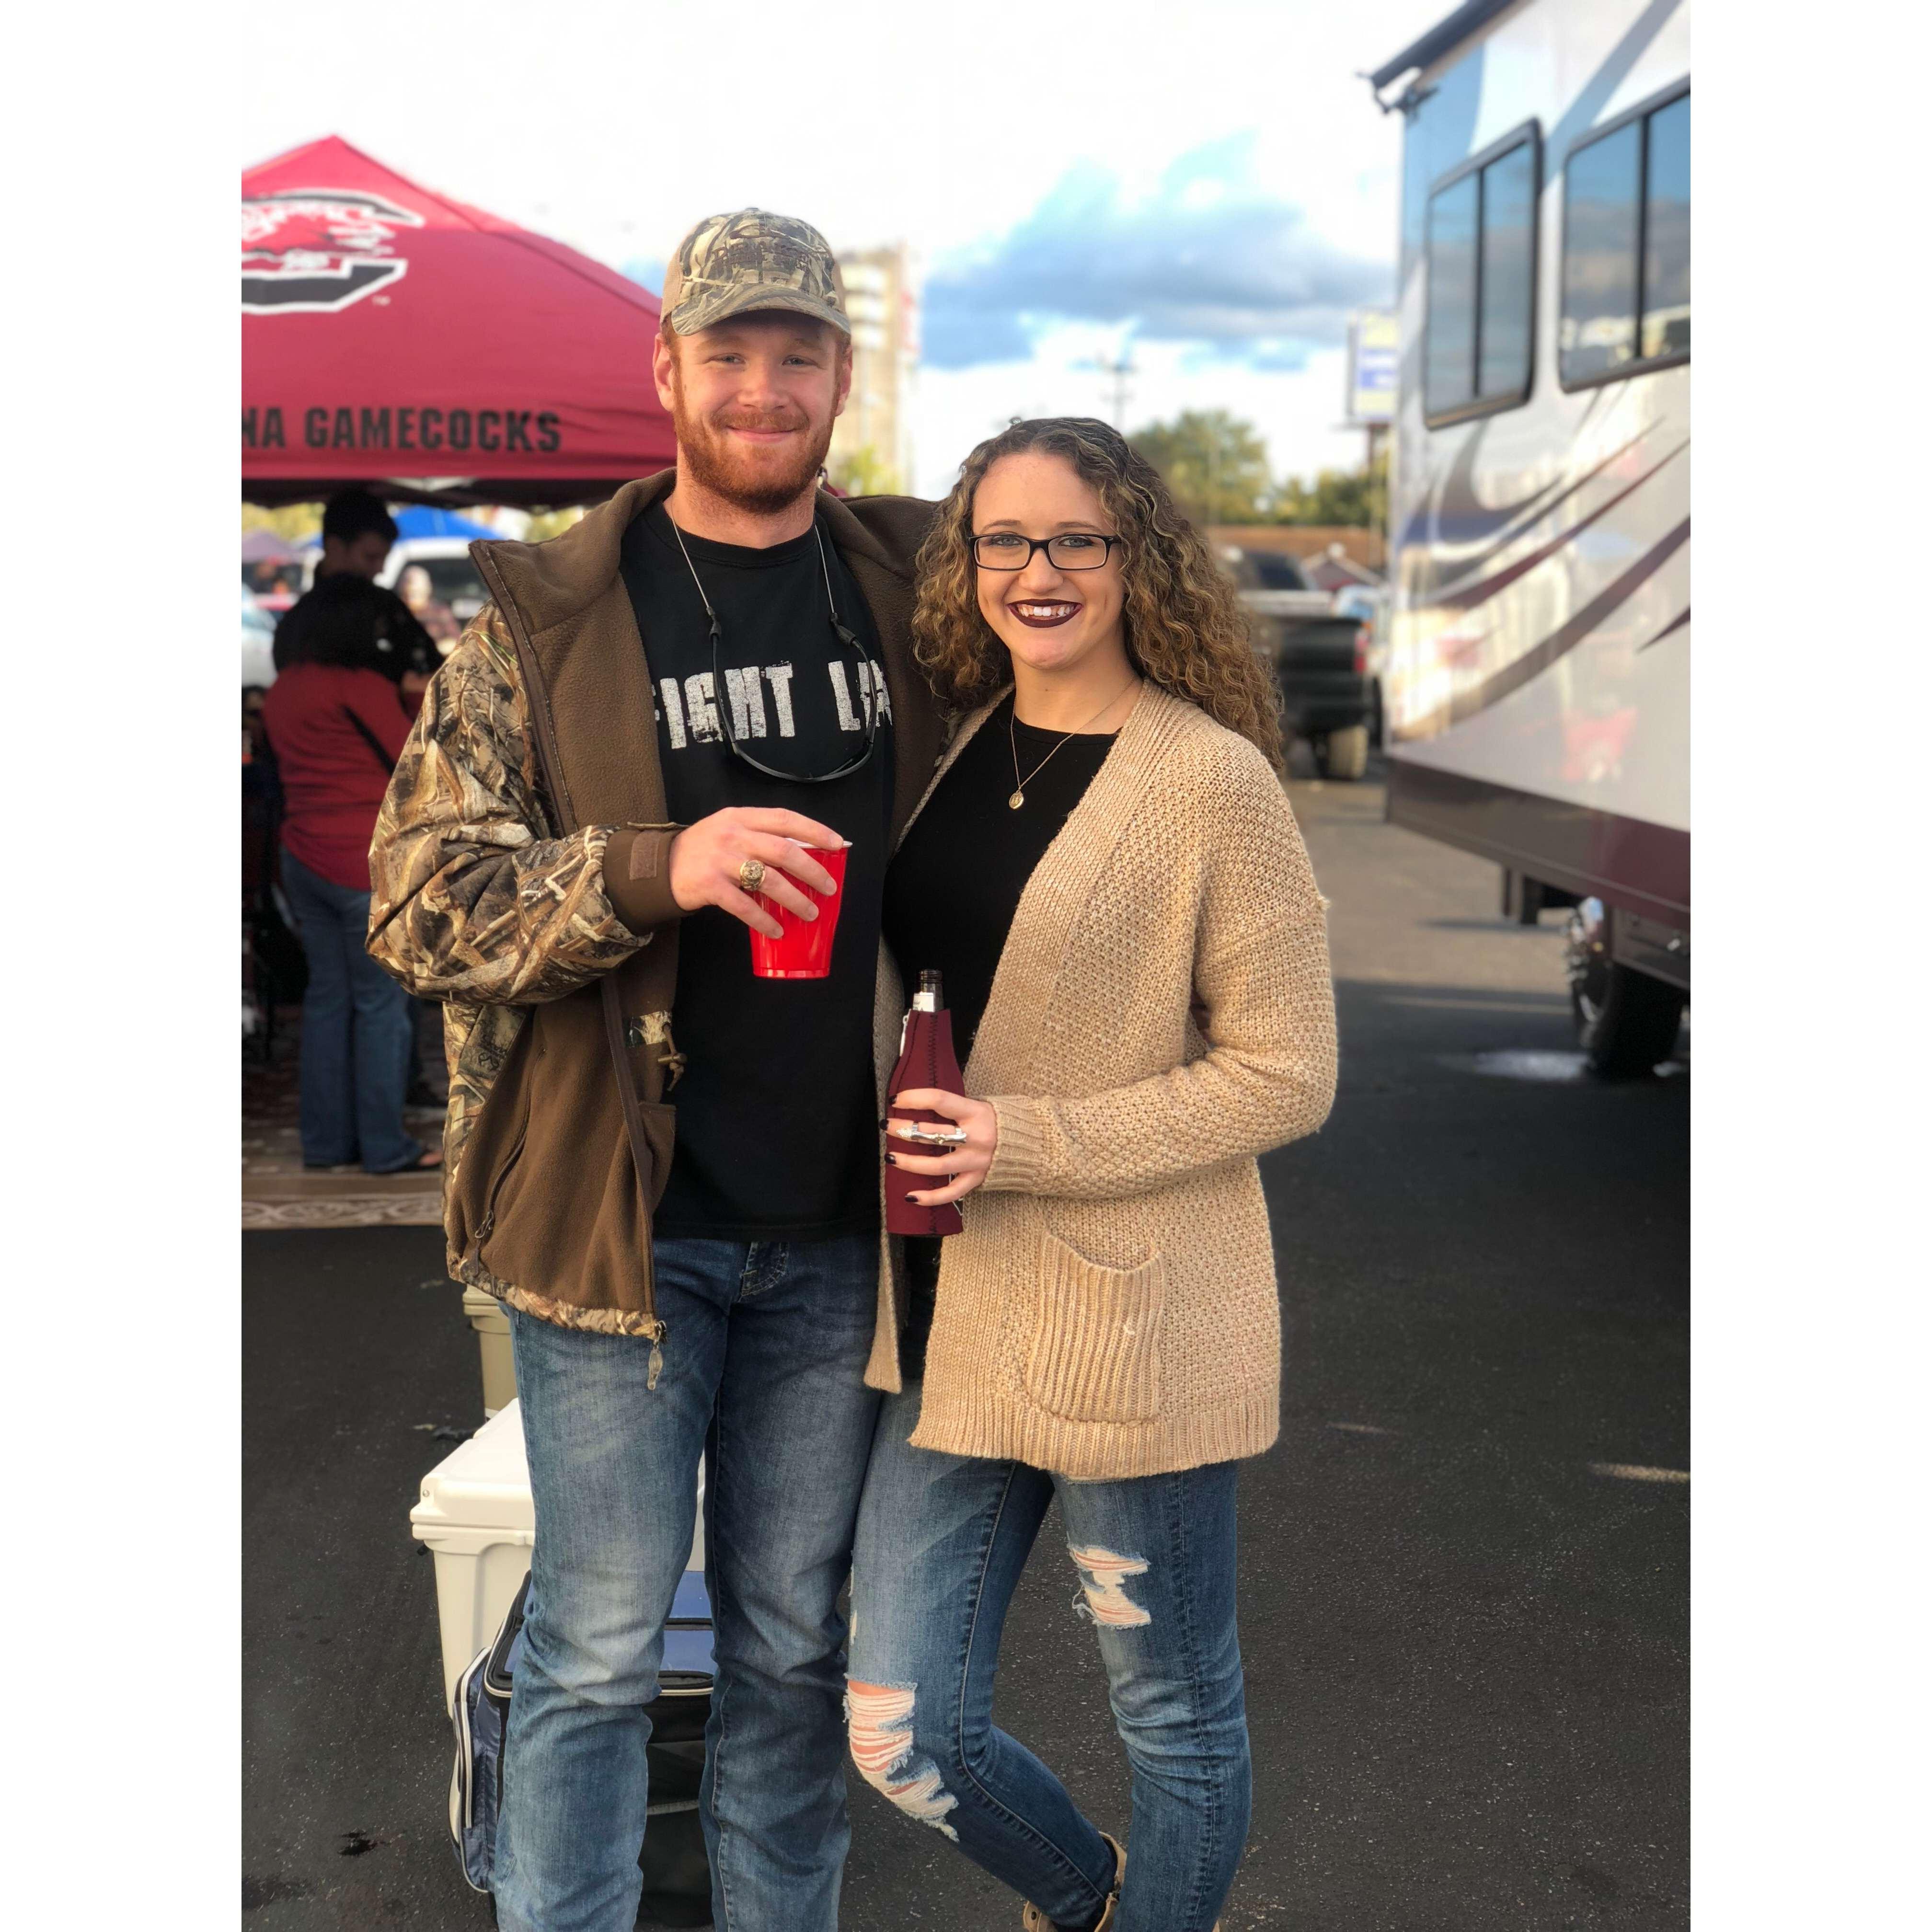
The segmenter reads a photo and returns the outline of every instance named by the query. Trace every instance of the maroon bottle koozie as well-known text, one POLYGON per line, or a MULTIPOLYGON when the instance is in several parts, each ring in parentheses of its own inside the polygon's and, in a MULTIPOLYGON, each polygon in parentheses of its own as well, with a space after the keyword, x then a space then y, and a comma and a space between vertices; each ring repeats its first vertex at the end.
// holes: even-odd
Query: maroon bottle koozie
MULTIPOLYGON (((907 1019, 901 1053, 888 1082, 888 1118, 892 1120, 920 1123, 945 1130, 957 1124, 930 1111, 902 1109, 892 1104, 892 1096, 906 1089, 930 1088, 955 1094, 963 1093, 963 1079, 954 1049, 950 1012, 944 1008, 940 974, 925 970, 907 1019)), ((963 1221, 956 1203, 932 1207, 908 1202, 908 1191, 944 1186, 943 1179, 889 1166, 885 1170, 886 1220, 888 1232, 903 1235, 945 1237, 962 1232, 963 1221)), ((887 1147, 923 1155, 943 1156, 944 1149, 910 1143, 896 1135, 887 1136, 887 1147)))

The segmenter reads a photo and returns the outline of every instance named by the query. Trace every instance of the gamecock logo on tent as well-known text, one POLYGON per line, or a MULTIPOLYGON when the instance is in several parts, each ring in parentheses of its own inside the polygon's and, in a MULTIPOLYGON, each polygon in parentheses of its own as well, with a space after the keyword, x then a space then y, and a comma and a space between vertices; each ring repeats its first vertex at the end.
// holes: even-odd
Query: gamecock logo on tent
POLYGON ((406 272, 407 261, 392 251, 398 227, 422 227, 422 216, 379 196, 358 192, 310 190, 282 191, 244 198, 242 205, 242 289, 244 312, 284 314, 338 311, 398 280, 406 272))

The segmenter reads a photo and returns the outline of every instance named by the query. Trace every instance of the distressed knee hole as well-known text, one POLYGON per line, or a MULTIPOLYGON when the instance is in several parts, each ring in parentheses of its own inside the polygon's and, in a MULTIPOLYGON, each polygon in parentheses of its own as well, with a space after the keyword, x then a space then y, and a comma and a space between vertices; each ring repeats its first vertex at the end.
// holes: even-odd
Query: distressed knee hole
POLYGON ((1129 1597, 1125 1586, 1127 1579, 1144 1574, 1150 1567, 1145 1558, 1119 1554, 1098 1546, 1077 1547, 1069 1545, 1069 1555, 1082 1575, 1082 1591, 1074 1600, 1076 1611, 1097 1625, 1118 1627, 1144 1626, 1151 1623, 1150 1612, 1129 1597))
POLYGON ((932 1826, 957 1842, 957 1831, 944 1820, 958 1801, 944 1790, 939 1768, 928 1760, 916 1755, 913 1746, 916 1689, 876 1685, 848 1678, 846 1709, 850 1755, 864 1779, 908 1815, 932 1826))

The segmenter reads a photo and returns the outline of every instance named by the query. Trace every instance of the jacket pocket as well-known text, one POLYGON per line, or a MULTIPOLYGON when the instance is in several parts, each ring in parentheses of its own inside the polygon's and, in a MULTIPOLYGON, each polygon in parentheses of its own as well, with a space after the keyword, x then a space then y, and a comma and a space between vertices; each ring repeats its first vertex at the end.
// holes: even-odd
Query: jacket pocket
POLYGON ((1026 1366, 1025 1385, 1031 1399, 1053 1414, 1076 1420, 1135 1421, 1150 1419, 1159 1412, 1162 1390, 1161 1336, 1166 1289, 1165 1264, 1157 1250, 1132 1269, 1116 1269, 1094 1262, 1050 1233, 1042 1233, 1034 1330, 1026 1366))
POLYGON ((504 1186, 518 1165, 526 1142, 532 1113, 530 1030, 526 1024, 514 1037, 507 1056, 487 1083, 461 1062, 452 1077, 452 1093, 460 1081, 470 1114, 447 1189, 446 1230, 454 1250, 470 1260, 476 1259, 484 1233, 498 1222, 504 1186), (472 1097, 481 1088, 484 1093, 480 1102, 472 1097))
POLYGON ((473 1253, 480 1259, 482 1247, 494 1231, 498 1210, 502 1202, 505 1187, 520 1164, 527 1142, 529 1117, 526 1108, 523 1120, 502 1164, 489 1182, 482 1217, 476 1228, 473 1238, 473 1253))

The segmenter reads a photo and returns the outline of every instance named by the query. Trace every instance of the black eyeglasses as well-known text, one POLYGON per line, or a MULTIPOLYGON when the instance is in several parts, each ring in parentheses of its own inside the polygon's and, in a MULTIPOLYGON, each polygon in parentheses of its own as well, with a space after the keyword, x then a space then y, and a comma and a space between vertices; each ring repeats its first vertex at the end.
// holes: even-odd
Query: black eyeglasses
POLYGON ((970 544, 975 564, 982 570, 1015 573, 1025 569, 1036 553, 1044 549, 1053 568, 1068 573, 1100 568, 1106 564, 1113 548, 1124 541, 1118 536, 1086 532, 1064 532, 1046 539, 1034 539, 1014 532, 997 532, 974 536, 970 544))

